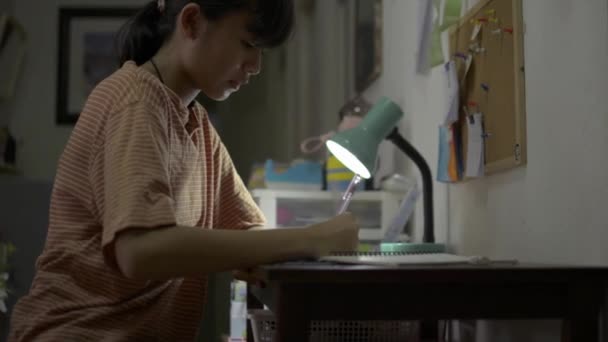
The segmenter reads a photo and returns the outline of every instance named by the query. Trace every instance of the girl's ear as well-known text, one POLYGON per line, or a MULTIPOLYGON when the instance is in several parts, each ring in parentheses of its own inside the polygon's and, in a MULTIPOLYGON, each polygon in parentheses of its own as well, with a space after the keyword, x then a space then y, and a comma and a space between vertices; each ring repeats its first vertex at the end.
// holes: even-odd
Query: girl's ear
POLYGON ((179 30, 183 32, 186 37, 190 39, 196 39, 207 30, 208 22, 207 18, 203 14, 199 5, 193 2, 191 2, 184 7, 178 17, 176 25, 177 25, 179 30))

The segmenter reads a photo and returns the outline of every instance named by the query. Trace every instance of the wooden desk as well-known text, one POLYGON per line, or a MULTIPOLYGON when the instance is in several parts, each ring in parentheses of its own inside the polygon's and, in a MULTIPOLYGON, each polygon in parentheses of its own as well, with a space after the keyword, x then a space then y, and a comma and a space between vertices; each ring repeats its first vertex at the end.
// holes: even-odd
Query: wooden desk
POLYGON ((277 289, 271 293, 276 309, 278 342, 308 342, 308 332, 311 320, 428 320, 433 321, 447 319, 562 319, 564 323, 562 331, 563 341, 599 341, 599 314, 604 302, 605 288, 608 278, 608 268, 531 265, 526 264, 481 266, 470 265, 381 267, 356 265, 351 266, 312 262, 296 262, 261 267, 261 272, 271 288, 277 289))

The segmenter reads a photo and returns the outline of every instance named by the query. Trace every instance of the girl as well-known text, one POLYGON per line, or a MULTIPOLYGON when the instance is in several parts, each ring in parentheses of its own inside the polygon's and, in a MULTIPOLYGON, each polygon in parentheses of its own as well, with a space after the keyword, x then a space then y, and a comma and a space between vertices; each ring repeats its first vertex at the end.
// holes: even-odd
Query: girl
POLYGON ((323 223, 300 229, 247 230, 264 224, 263 217, 236 172, 227 151, 210 123, 203 107, 194 100, 201 90, 216 101, 225 99, 260 72, 262 48, 278 46, 290 35, 294 15, 292 0, 160 0, 149 3, 123 30, 122 68, 97 86, 90 96, 59 162, 51 203, 49 228, 45 248, 37 262, 37 272, 29 294, 20 300, 13 312, 9 341, 192 341, 196 336, 205 298, 206 275, 215 272, 250 268, 262 264, 297 258, 317 257, 333 250, 353 250, 357 242, 358 227, 351 215, 343 215, 323 223))

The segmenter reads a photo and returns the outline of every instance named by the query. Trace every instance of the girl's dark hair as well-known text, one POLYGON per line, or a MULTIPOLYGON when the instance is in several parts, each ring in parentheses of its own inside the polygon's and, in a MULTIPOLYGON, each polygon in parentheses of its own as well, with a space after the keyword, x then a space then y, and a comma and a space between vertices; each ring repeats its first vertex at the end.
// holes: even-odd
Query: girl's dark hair
POLYGON ((149 3, 140 11, 127 21, 118 34, 119 59, 120 65, 129 60, 133 60, 138 66, 151 59, 159 50, 163 44, 173 33, 176 25, 177 16, 186 5, 192 2, 199 5, 203 13, 208 20, 217 20, 230 13, 242 10, 249 11, 252 15, 252 19, 248 29, 256 38, 255 45, 262 47, 276 47, 286 41, 290 35, 294 24, 294 11, 293 0, 165 0, 166 6, 162 13, 158 8, 157 1, 155 0, 149 3))

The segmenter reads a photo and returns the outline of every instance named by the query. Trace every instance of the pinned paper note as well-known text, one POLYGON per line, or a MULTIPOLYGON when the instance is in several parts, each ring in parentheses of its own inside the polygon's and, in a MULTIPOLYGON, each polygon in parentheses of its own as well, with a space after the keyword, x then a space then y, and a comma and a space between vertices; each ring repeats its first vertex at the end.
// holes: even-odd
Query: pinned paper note
POLYGON ((463 0, 427 0, 432 3, 433 8, 431 41, 430 64, 433 67, 443 64, 446 60, 444 54, 444 40, 442 38, 449 28, 460 20, 462 6, 463 0))
POLYGON ((450 149, 449 138, 449 132, 448 127, 442 125, 439 128, 439 144, 437 174, 437 180, 441 182, 451 182, 449 174, 450 149))
POLYGON ((458 120, 459 102, 459 83, 457 74, 457 70, 455 61, 451 61, 447 63, 446 62, 445 66, 447 85, 447 111, 444 120, 444 125, 450 125, 458 120))
POLYGON ((427 0, 419 0, 418 31, 418 40, 417 69, 418 73, 426 73, 430 67, 431 39, 431 33, 433 30, 433 17, 434 11, 432 2, 427 0))
POLYGON ((472 32, 471 38, 471 42, 472 41, 476 40, 477 37, 481 31, 482 27, 482 25, 481 23, 477 23, 474 28, 472 32))
POLYGON ((460 159, 458 142, 455 138, 454 133, 454 125, 446 126, 443 125, 439 127, 439 154, 437 174, 437 181, 450 183, 459 181, 461 178, 462 172, 460 164, 461 160, 460 159))
POLYGON ((398 242, 402 233, 414 210, 416 206, 416 202, 420 195, 420 191, 417 185, 414 185, 406 194, 403 199, 395 217, 393 219, 383 238, 382 242, 398 242))
POLYGON ((484 174, 484 167, 485 163, 484 156, 484 144, 483 117, 482 113, 474 113, 467 119, 468 135, 467 150, 466 161, 465 176, 471 178, 482 177, 484 174))
POLYGON ((441 37, 442 30, 441 29, 441 18, 442 0, 432 0, 432 28, 430 41, 431 47, 430 56, 429 54, 430 62, 430 66, 433 67, 439 65, 444 62, 444 58, 443 47, 441 37))

